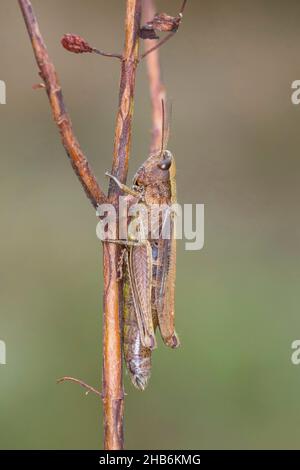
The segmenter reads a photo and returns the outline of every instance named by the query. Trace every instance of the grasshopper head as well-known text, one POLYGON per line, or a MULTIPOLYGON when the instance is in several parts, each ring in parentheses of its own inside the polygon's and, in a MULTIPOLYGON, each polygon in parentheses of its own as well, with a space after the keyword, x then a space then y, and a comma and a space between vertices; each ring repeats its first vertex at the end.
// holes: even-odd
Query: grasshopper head
POLYGON ((172 154, 169 150, 165 150, 157 154, 150 155, 148 158, 139 169, 135 175, 133 182, 134 185, 140 187, 145 187, 153 185, 158 185, 166 183, 175 178, 176 171, 175 160, 172 154))

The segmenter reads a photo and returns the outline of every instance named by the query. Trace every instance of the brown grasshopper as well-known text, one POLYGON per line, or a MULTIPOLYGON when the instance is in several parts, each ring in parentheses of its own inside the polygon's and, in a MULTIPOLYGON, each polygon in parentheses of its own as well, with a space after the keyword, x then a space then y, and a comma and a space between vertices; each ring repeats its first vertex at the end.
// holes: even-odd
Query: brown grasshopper
MULTIPOLYGON (((120 262, 120 268, 123 281, 124 306, 123 311, 123 346, 125 362, 133 384, 139 389, 144 390, 147 385, 151 372, 151 351, 156 347, 155 330, 158 325, 162 338, 166 345, 173 348, 179 347, 180 343, 174 327, 176 256, 176 243, 174 229, 174 215, 171 211, 167 216, 169 218, 170 230, 168 238, 162 238, 162 227, 166 219, 160 217, 156 220, 158 237, 152 239, 149 230, 144 236, 132 237, 129 232, 127 240, 106 240, 125 245, 120 262)), ((107 173, 127 196, 129 204, 143 203, 149 213, 152 206, 163 205, 170 208, 176 201, 175 160, 170 151, 164 149, 164 144, 158 153, 151 154, 134 176, 132 189, 122 184, 113 176, 107 173)))

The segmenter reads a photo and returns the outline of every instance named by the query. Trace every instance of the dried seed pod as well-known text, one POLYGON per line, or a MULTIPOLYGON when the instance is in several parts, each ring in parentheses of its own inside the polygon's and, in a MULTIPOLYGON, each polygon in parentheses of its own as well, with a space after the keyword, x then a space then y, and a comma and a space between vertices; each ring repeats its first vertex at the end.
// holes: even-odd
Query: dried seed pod
POLYGON ((75 53, 89 53, 93 52, 93 48, 81 37, 77 35, 70 34, 66 34, 62 37, 61 42, 62 46, 69 51, 75 53))
POLYGON ((140 28, 139 35, 142 39, 148 39, 152 40, 155 39, 159 39, 159 37, 156 33, 154 29, 146 25, 144 25, 144 26, 140 28))
POLYGON ((179 26, 182 19, 182 14, 177 15, 174 17, 169 15, 165 13, 163 13, 155 15, 151 23, 152 28, 157 31, 168 32, 175 32, 177 31, 179 26))
POLYGON ((182 13, 180 13, 174 17, 169 15, 165 13, 159 13, 161 14, 156 14, 152 20, 147 22, 141 29, 144 35, 146 31, 152 31, 155 35, 155 31, 164 32, 175 32, 178 30, 180 23, 182 19, 182 13))

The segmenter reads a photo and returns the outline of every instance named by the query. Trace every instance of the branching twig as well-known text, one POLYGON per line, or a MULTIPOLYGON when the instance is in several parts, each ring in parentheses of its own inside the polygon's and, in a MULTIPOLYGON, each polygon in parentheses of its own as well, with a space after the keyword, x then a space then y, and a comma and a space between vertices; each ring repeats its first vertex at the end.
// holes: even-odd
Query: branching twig
POLYGON ((82 380, 67 376, 66 376, 56 380, 58 384, 65 382, 66 381, 70 381, 78 384, 87 390, 86 394, 88 394, 90 392, 94 393, 102 398, 102 395, 100 391, 82 381, 82 380))
POLYGON ((113 58, 117 58, 121 60, 123 59, 122 55, 115 53, 111 53, 102 51, 96 48, 93 48, 93 52, 99 55, 101 55, 107 57, 113 58))
MULTIPOLYGON (((117 272, 119 252, 116 244, 104 243, 103 267, 104 271, 103 356, 102 393, 80 380, 65 376, 58 382, 73 381, 103 398, 104 428, 104 446, 106 450, 123 450, 124 394, 122 376, 121 318, 122 310, 122 291, 117 272)), ((70 118, 66 111, 60 87, 54 66, 50 59, 29 0, 19 0, 20 5, 31 40, 38 67, 46 88, 55 121, 60 131, 63 143, 73 167, 94 207, 101 203, 109 201, 118 209, 119 188, 111 178, 107 199, 93 174, 74 134, 70 118)), ((81 38, 74 40, 74 36, 67 38, 72 48, 76 46, 101 54, 121 58, 121 72, 119 96, 119 105, 116 122, 113 164, 111 173, 119 179, 122 183, 126 183, 130 148, 136 69, 139 60, 138 55, 141 12, 141 0, 126 0, 125 29, 125 41, 123 55, 103 53, 92 48, 81 38)), ((146 52, 151 94, 153 125, 151 151, 160 148, 162 127, 161 101, 165 99, 165 90, 161 80, 158 52, 158 48, 162 42, 153 47, 146 40, 146 52)), ((155 10, 152 0, 144 0, 146 21, 151 20, 154 16, 155 10)))
MULTIPOLYGON (((114 244, 104 244, 104 302, 103 325, 103 396, 104 418, 104 443, 105 449, 114 450, 123 448, 123 430, 124 396, 122 378, 122 367, 120 317, 122 302, 122 298, 117 277, 118 250, 114 244)), ((50 59, 29 0, 19 0, 20 5, 30 37, 38 66, 46 87, 55 122, 58 126, 62 136, 62 140, 73 166, 84 188, 95 207, 100 203, 106 202, 106 198, 92 173, 73 132, 71 122, 64 105, 61 90, 54 66, 50 59)), ((133 102, 136 68, 138 60, 138 49, 141 8, 141 0, 127 0, 126 4, 125 27, 125 43, 122 58, 122 63, 119 98, 119 108, 117 116, 113 164, 112 173, 125 183, 127 174, 131 135, 131 124, 133 112, 133 102)), ((108 195, 111 202, 117 206, 119 188, 112 182, 110 186, 108 195)))
POLYGON ((61 134, 63 144, 75 171, 87 195, 95 208, 101 203, 105 202, 106 197, 99 185, 91 169, 85 156, 82 151, 72 128, 72 124, 64 103, 62 92, 54 66, 50 58, 39 28, 30 0, 19 0, 19 4, 22 11, 27 28, 32 44, 40 75, 44 81, 55 121, 61 134))
POLYGON ((143 59, 156 50, 162 46, 173 37, 176 33, 175 32, 171 32, 168 34, 162 39, 156 43, 156 45, 150 48, 146 52, 141 55, 141 60, 143 59))

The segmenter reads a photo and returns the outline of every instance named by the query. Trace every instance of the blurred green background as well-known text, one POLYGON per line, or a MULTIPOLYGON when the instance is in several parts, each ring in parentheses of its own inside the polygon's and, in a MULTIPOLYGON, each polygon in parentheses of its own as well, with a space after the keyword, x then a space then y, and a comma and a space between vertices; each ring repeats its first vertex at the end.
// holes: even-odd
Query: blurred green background
MULTIPOLYGON (((291 104, 291 82, 300 78, 300 3, 296 1, 189 0, 180 33, 161 50, 164 80, 173 103, 173 118, 170 146, 177 159, 179 202, 205 203, 205 248, 198 252, 185 252, 183 242, 179 243, 177 290, 177 328, 183 345, 179 351, 170 351, 160 343, 154 354, 153 374, 149 388, 143 393, 134 390, 126 377, 126 447, 130 449, 299 448, 300 410, 300 368, 291 364, 291 342, 300 338, 299 193, 300 108, 291 104)), ((102 406, 96 396, 85 396, 81 388, 72 384, 56 385, 56 379, 65 374, 78 377, 97 387, 101 386, 102 271, 101 247, 95 235, 96 217, 71 168, 63 149, 43 90, 33 91, 32 85, 40 81, 25 27, 16 1, 0 0, 0 78, 7 84, 7 105, 0 105, 1 167, 0 177, 1 255, 0 338, 7 343, 7 365, 0 367, 0 445, 1 449, 80 448, 100 448, 102 444, 102 406)), ((80 34, 96 47, 110 51, 119 51, 123 43, 124 1, 84 0, 37 0, 33 2, 44 36, 61 80, 67 105, 82 146, 103 186, 107 187, 104 171, 110 168, 118 94, 119 66, 118 61, 91 55, 68 54, 60 45, 60 37, 67 32, 80 34)), ((147 155, 150 138, 150 106, 145 64, 138 71, 130 178, 147 155)), ((159 1, 156 9, 176 14, 181 1, 159 1)))

